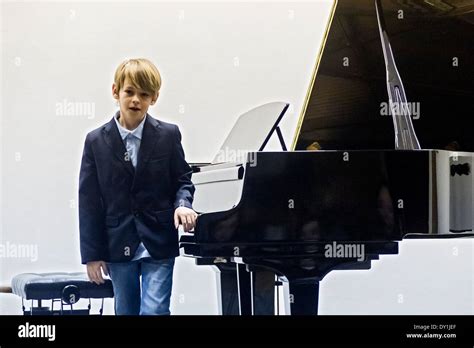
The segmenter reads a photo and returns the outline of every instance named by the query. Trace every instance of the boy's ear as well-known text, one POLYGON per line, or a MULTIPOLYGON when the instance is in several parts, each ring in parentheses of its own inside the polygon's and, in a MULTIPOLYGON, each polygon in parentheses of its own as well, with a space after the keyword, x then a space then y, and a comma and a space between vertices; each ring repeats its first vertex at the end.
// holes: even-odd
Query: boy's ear
POLYGON ((119 99, 119 95, 115 84, 112 84, 112 94, 115 99, 119 99))
POLYGON ((155 103, 157 100, 159 96, 159 92, 157 92, 155 97, 152 99, 151 104, 151 105, 155 104, 155 103))

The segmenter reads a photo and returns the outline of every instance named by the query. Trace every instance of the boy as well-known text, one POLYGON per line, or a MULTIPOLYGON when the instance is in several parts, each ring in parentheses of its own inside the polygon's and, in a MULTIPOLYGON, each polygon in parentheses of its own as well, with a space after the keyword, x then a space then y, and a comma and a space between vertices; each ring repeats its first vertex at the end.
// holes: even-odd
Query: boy
POLYGON ((153 118, 147 113, 149 106, 156 102, 161 85, 161 77, 156 67, 147 59, 129 59, 120 64, 115 73, 112 93, 121 108, 110 121, 87 135, 85 142, 80 172, 79 193, 79 210, 80 244, 82 263, 87 265, 88 278, 97 284, 104 283, 102 272, 111 278, 114 290, 116 315, 169 315, 173 268, 175 257, 179 255, 177 227, 181 223, 186 232, 194 228, 197 214, 192 210, 194 187, 191 181, 192 170, 186 162, 181 142, 181 136, 177 126, 153 118), (140 290, 140 274, 142 278, 142 285, 140 290))

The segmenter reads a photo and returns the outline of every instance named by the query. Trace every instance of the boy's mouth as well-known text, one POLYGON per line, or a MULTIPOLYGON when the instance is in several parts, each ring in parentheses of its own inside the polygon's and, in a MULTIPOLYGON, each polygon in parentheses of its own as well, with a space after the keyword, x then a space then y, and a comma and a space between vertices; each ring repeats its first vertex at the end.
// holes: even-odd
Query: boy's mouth
POLYGON ((132 109, 130 110, 136 111, 140 111, 140 109, 138 108, 133 107, 129 109, 132 109))

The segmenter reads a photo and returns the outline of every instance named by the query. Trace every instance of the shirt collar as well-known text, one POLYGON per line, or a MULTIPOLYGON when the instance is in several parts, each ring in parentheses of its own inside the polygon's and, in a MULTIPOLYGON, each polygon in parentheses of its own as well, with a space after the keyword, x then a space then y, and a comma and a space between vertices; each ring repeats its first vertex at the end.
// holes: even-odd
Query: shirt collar
POLYGON ((141 140, 143 131, 144 124, 146 119, 146 113, 145 116, 138 126, 133 130, 129 130, 125 128, 119 123, 118 119, 120 115, 120 112, 117 112, 114 118, 115 121, 122 139, 125 140, 129 133, 141 140))

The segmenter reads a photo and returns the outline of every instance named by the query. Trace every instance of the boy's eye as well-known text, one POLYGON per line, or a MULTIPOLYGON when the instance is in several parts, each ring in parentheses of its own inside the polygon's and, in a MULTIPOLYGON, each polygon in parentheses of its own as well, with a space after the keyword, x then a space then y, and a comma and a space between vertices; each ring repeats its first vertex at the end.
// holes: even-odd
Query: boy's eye
POLYGON ((142 96, 147 97, 150 95, 147 93, 142 93, 142 96))

